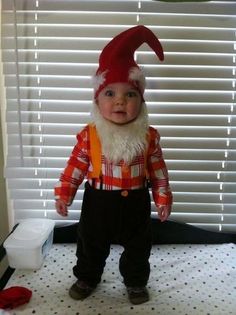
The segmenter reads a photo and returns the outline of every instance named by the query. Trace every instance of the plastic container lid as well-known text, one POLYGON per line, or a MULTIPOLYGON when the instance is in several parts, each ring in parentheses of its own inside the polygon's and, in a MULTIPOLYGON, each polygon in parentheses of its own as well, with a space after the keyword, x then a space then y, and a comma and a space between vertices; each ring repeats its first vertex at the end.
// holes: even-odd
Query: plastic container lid
POLYGON ((42 245, 49 235, 52 230, 53 230, 55 223, 53 220, 49 219, 27 219, 23 221, 19 223, 19 224, 14 231, 10 234, 6 240, 5 239, 4 246, 5 248, 20 247, 35 248, 41 245, 42 245))

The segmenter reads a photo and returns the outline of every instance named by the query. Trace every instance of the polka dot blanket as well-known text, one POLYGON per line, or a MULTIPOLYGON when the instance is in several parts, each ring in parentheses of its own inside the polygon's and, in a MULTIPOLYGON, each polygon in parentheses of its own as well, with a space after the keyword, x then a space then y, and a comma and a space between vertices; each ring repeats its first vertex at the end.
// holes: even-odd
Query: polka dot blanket
POLYGON ((236 314, 236 244, 198 245, 154 245, 150 259, 151 267, 151 273, 148 288, 150 295, 150 301, 140 305, 133 305, 129 303, 124 285, 118 270, 118 260, 123 248, 117 245, 113 245, 106 265, 101 283, 90 297, 82 301, 74 301, 68 295, 68 290, 75 280, 72 272, 72 268, 76 260, 75 253, 76 248, 75 244, 54 244, 40 270, 16 270, 11 277, 6 287, 17 285, 29 288, 33 293, 30 302, 13 310, 8 311, 9 315, 17 314, 28 315, 32 314, 43 315, 141 315, 178 315, 224 315, 236 314))

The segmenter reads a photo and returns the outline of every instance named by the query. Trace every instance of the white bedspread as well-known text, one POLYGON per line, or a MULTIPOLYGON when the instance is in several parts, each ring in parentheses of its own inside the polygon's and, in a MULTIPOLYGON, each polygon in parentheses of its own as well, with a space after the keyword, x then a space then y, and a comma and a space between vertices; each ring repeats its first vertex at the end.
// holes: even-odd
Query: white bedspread
POLYGON ((146 315, 152 314, 171 315, 224 315, 236 314, 236 244, 198 245, 153 245, 151 260, 151 274, 148 286, 150 294, 150 301, 142 305, 134 306, 128 302, 127 295, 118 270, 118 260, 123 247, 113 245, 104 271, 102 283, 98 286, 93 295, 83 301, 74 301, 68 295, 68 289, 75 280, 72 272, 72 268, 76 260, 75 253, 76 248, 75 244, 55 244, 47 256, 41 269, 37 271, 23 270, 16 270, 9 281, 7 287, 18 285, 27 287, 33 291, 31 302, 12 311, 9 314, 68 315, 146 315))

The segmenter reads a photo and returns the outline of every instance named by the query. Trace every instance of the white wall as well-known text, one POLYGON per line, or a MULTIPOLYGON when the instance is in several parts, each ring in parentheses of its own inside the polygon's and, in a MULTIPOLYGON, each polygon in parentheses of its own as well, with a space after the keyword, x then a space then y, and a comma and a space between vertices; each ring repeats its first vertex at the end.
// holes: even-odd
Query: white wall
MULTIPOLYGON (((0 109, 1 107, 0 116, 0 201, 1 199, 0 208, 0 243, 1 245, 8 234, 10 229, 9 224, 8 214, 7 197, 6 188, 6 184, 4 176, 4 165, 5 165, 4 152, 3 148, 6 143, 5 144, 6 138, 6 132, 4 120, 5 119, 5 115, 3 115, 3 111, 5 107, 5 96, 3 76, 2 72, 2 68, 1 55, 0 56, 0 109)), ((8 259, 5 259, 0 262, 0 278, 5 271, 8 265, 7 260, 8 259)), ((0 16, 0 28, 1 26, 1 15, 0 16)), ((1 13, 1 9, 0 12, 1 13)))

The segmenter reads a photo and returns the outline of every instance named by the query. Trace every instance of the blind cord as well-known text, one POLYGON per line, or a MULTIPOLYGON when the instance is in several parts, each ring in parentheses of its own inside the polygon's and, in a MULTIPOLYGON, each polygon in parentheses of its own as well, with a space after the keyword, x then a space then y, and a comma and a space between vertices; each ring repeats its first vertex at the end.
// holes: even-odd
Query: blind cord
POLYGON ((16 76, 16 81, 17 105, 18 120, 19 134, 19 145, 20 161, 20 165, 23 166, 24 166, 24 159, 23 148, 22 133, 22 129, 21 110, 21 106, 20 91, 19 72, 19 68, 18 49, 18 42, 17 37, 18 39, 17 24, 16 5, 16 0, 13 0, 14 23, 14 27, 15 39, 14 37, 15 43, 15 52, 16 76))

